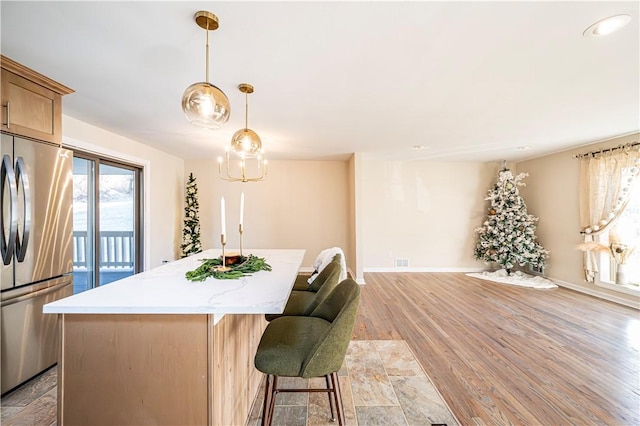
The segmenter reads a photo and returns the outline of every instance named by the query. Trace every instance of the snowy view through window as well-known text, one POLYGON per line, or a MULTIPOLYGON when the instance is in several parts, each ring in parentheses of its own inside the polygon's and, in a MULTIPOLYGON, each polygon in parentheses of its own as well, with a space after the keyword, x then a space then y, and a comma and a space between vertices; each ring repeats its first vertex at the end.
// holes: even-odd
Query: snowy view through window
POLYGON ((132 170, 104 164, 100 164, 98 182, 99 196, 96 204, 93 195, 94 188, 93 161, 74 157, 74 185, 73 189, 74 227, 74 292, 78 293, 98 285, 103 285, 134 273, 134 238, 135 216, 134 202, 135 198, 135 176, 132 170), (96 227, 100 230, 99 247, 99 274, 96 278, 93 273, 94 255, 97 246, 92 242, 92 231, 96 227), (95 209, 99 210, 98 223, 94 225, 95 209))

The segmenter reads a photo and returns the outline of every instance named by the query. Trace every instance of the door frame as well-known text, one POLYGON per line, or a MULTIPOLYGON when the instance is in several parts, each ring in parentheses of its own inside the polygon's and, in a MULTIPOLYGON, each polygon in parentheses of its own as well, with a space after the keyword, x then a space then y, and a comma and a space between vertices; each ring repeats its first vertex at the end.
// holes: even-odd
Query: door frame
POLYGON ((141 204, 140 206, 141 210, 140 218, 142 222, 140 228, 142 232, 141 250, 140 251, 142 255, 141 270, 149 270, 151 263, 150 250, 147 248, 151 247, 150 216, 149 206, 151 205, 149 185, 151 181, 151 164, 149 160, 122 153, 102 146, 89 143, 84 141, 63 136, 63 147, 73 150, 75 152, 82 152, 91 155, 95 155, 117 163, 122 163, 142 169, 140 186, 141 204))

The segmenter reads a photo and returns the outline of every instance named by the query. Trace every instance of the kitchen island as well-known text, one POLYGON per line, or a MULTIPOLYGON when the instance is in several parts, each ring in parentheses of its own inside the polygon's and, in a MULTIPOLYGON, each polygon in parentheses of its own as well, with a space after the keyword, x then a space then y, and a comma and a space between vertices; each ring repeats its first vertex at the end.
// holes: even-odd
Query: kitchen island
POLYGON ((266 323, 263 314, 283 311, 304 255, 304 250, 248 250, 244 251, 263 258, 272 266, 272 271, 262 271, 237 280, 219 280, 210 278, 203 282, 191 282, 185 279, 185 272, 197 268, 201 259, 219 257, 220 250, 209 250, 97 288, 45 305, 43 311, 47 314, 58 314, 60 331, 60 353, 58 365, 58 425, 65 425, 244 425, 262 376, 253 366, 253 357, 266 323))

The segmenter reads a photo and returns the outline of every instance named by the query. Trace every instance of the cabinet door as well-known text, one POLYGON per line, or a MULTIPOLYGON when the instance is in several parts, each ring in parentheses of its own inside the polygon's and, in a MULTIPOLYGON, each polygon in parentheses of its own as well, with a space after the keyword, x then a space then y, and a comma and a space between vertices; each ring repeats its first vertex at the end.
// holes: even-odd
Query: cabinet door
POLYGON ((61 95, 2 68, 2 130, 16 134, 51 142, 56 143, 61 143, 61 95))

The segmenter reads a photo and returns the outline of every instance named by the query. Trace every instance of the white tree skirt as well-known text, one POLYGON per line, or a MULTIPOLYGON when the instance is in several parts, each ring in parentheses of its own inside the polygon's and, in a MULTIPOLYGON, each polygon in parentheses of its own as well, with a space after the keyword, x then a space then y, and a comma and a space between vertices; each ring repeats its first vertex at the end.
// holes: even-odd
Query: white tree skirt
POLYGON ((544 289, 557 288, 557 285, 551 281, 543 277, 526 274, 520 271, 516 271, 509 276, 505 268, 494 272, 469 273, 465 274, 468 276, 490 281, 519 286, 540 289, 544 289))

